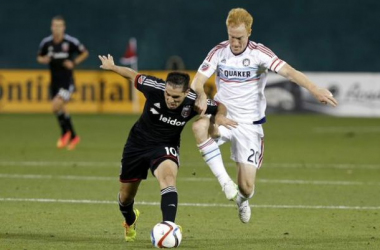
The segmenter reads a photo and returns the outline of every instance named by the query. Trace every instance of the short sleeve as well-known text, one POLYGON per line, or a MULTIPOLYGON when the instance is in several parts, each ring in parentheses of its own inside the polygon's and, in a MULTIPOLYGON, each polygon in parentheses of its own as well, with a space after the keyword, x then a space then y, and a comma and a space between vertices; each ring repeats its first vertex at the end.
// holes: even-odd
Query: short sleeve
POLYGON ((205 113, 208 114, 216 115, 215 114, 217 113, 218 107, 218 103, 216 101, 209 99, 207 99, 207 108, 205 113))
POLYGON ((216 70, 218 66, 219 59, 221 51, 228 45, 228 42, 223 42, 214 47, 208 54, 206 58, 205 58, 203 62, 200 66, 198 70, 198 72, 204 75, 209 78, 216 70))
POLYGON ((86 47, 78 40, 77 39, 75 43, 73 43, 73 51, 76 53, 80 54, 84 52, 85 50, 86 52, 86 47))
POLYGON ((259 52, 258 56, 260 61, 260 65, 276 73, 286 64, 286 62, 282 60, 274 53, 268 48, 262 44, 258 43, 256 47, 259 52))
POLYGON ((47 42, 45 42, 45 40, 46 39, 42 40, 39 46, 38 53, 39 56, 44 56, 48 54, 48 49, 47 42))
POLYGON ((165 81, 161 79, 152 76, 140 74, 138 74, 135 79, 134 81, 134 85, 136 89, 143 93, 145 97, 148 97, 150 93, 154 92, 155 91, 164 91, 165 89, 165 81))

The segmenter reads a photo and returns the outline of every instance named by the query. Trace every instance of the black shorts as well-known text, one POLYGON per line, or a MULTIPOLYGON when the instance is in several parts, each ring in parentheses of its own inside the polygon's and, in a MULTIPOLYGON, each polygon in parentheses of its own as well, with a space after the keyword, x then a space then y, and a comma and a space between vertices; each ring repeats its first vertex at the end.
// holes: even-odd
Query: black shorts
POLYGON ((66 83, 51 83, 50 88, 50 96, 52 99, 56 96, 58 95, 62 97, 64 100, 68 101, 75 90, 75 85, 73 80, 70 81, 66 83))
POLYGON ((126 183, 130 182, 134 182, 142 179, 146 179, 148 174, 149 168, 153 174, 155 170, 163 161, 167 160, 171 160, 179 166, 179 147, 172 145, 159 145, 153 148, 152 147, 148 148, 139 146, 134 146, 127 142, 124 148, 121 164, 120 182, 126 183))

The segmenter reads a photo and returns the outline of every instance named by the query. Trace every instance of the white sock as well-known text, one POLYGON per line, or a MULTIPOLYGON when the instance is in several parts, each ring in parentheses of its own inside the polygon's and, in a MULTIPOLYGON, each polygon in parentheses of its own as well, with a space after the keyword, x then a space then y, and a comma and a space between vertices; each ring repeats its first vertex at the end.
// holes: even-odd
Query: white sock
POLYGON ((217 177, 217 178, 219 182, 222 187, 227 182, 231 180, 231 179, 226 170, 225 169, 223 162, 221 153, 219 147, 215 141, 211 138, 209 138, 204 142, 200 144, 197 145, 202 155, 202 156, 206 163, 210 168, 215 177, 217 177))
POLYGON ((239 205, 245 201, 251 199, 253 197, 254 193, 253 191, 252 194, 248 197, 243 196, 239 190, 238 193, 236 200, 236 203, 239 205))

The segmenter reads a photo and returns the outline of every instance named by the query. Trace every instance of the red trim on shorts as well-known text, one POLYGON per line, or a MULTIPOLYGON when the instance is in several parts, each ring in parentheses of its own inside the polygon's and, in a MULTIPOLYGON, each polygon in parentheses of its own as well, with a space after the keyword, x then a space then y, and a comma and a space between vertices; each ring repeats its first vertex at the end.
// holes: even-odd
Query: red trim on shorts
POLYGON ((141 180, 143 179, 138 178, 134 178, 132 179, 120 179, 118 180, 122 183, 131 183, 136 182, 141 180))
POLYGON ((260 168, 263 162, 264 154, 264 140, 262 137, 261 142, 261 153, 259 159, 258 169, 260 168))
POLYGON ((178 166, 178 158, 174 156, 170 155, 167 155, 162 157, 155 159, 157 160, 154 160, 152 164, 153 166, 157 163, 156 162, 162 159, 167 159, 169 158, 174 159, 174 160, 177 164, 178 166))

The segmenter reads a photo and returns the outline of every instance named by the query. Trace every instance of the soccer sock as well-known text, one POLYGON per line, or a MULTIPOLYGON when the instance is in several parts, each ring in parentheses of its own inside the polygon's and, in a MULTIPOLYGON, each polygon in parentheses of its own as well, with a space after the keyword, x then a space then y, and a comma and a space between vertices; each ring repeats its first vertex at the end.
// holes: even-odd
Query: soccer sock
POLYGON ((134 211, 133 212, 133 207, 134 201, 126 205, 123 205, 120 201, 120 193, 119 195, 118 201, 119 203, 119 208, 121 212, 125 219, 125 221, 127 224, 128 225, 132 225, 135 221, 136 217, 134 211))
POLYGON ((245 201, 248 200, 252 198, 254 194, 254 192, 252 192, 252 194, 248 197, 243 196, 239 190, 236 200, 236 203, 239 205, 245 201))
POLYGON ((214 175, 218 180, 222 188, 224 184, 231 180, 231 179, 226 170, 223 163, 222 156, 220 152, 219 146, 217 144, 211 137, 204 142, 200 144, 197 145, 201 153, 204 160, 207 164, 211 170, 214 175))
POLYGON ((64 135, 68 130, 66 124, 65 116, 64 112, 59 111, 56 115, 59 125, 61 129, 61 134, 64 135))
POLYGON ((163 221, 168 221, 175 222, 176 215, 177 211, 178 200, 178 196, 177 192, 176 187, 172 186, 169 186, 161 190, 161 208, 163 217, 163 221))
POLYGON ((69 114, 65 114, 64 116, 65 118, 65 122, 67 126, 67 128, 70 132, 71 130, 71 139, 73 139, 76 135, 76 134, 73 127, 70 115, 69 114))

